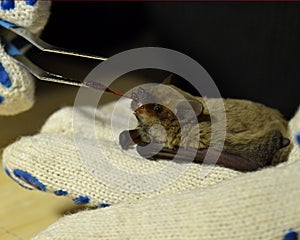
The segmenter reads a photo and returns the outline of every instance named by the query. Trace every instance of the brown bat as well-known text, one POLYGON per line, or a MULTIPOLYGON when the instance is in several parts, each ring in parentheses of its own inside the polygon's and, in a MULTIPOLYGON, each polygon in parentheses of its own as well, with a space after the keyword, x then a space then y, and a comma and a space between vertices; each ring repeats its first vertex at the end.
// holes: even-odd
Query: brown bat
POLYGON ((202 163, 208 151, 208 147, 211 146, 209 158, 204 162, 210 164, 216 164, 239 171, 252 171, 257 170, 266 166, 271 166, 287 160, 291 146, 288 136, 288 123, 277 110, 265 106, 261 104, 245 100, 229 99, 223 99, 225 110, 227 123, 226 128, 226 135, 223 148, 219 147, 222 137, 215 132, 216 138, 212 141, 211 137, 212 133, 211 123, 217 124, 225 120, 217 114, 211 114, 208 110, 208 105, 215 109, 218 109, 217 99, 197 97, 181 90, 172 85, 168 85, 182 95, 190 105, 189 109, 171 93, 167 93, 164 88, 158 86, 148 90, 140 89, 137 93, 133 94, 133 98, 131 106, 138 121, 138 125, 136 129, 123 131, 119 137, 119 143, 124 150, 136 144, 138 153, 143 156, 150 159, 173 159, 176 154, 179 154, 178 158, 187 161, 192 160, 196 163, 202 163), (157 128, 158 125, 164 127, 167 136, 163 137, 161 128, 157 128), (196 118, 196 123, 190 117, 193 113, 196 118), (184 129, 190 134, 183 134, 184 129), (193 135, 200 135, 200 139, 193 135), (180 125, 180 121, 185 123, 180 125))

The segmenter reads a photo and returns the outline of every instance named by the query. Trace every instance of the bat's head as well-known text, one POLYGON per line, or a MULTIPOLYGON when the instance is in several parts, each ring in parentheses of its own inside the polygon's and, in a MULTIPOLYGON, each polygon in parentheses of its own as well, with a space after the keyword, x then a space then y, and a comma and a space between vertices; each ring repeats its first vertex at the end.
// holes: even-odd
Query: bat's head
POLYGON ((158 96, 152 92, 151 91, 147 91, 143 88, 139 88, 137 92, 133 93, 131 99, 132 97, 131 107, 134 112, 135 115, 140 124, 146 126, 150 127, 154 125, 155 124, 167 125, 176 118, 174 113, 167 107, 161 104, 155 103, 160 101, 158 101, 158 96))
POLYGON ((170 125, 179 124, 179 121, 184 122, 189 122, 189 120, 193 118, 195 119, 203 113, 203 107, 202 103, 196 100, 178 99, 169 95, 171 98, 165 98, 166 94, 158 93, 156 94, 152 92, 146 91, 144 89, 140 88, 137 92, 132 94, 132 99, 131 107, 136 117, 141 125, 150 127, 155 124, 159 124, 163 126, 168 128, 170 125))
POLYGON ((176 117, 174 113, 169 109, 161 104, 150 103, 148 104, 142 104, 137 107, 135 111, 135 115, 138 120, 141 124, 146 125, 150 127, 154 125, 155 124, 159 124, 167 126, 169 124, 176 119, 176 117))

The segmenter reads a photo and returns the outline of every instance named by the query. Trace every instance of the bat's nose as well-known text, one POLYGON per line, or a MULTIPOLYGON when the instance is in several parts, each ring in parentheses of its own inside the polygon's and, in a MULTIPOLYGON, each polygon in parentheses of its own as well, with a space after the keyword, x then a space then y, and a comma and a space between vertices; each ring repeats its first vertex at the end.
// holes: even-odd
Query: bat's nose
POLYGON ((136 111, 137 113, 141 114, 145 112, 146 110, 144 106, 141 106, 137 108, 136 111))

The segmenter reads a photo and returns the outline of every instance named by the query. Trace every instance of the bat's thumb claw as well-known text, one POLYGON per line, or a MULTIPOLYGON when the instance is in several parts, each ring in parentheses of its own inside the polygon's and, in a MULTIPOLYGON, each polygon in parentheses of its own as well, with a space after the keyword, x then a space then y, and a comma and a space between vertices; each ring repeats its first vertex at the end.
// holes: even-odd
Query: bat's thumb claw
POLYGON ((281 146, 282 144, 282 148, 288 146, 290 144, 290 140, 288 138, 284 138, 283 136, 281 143, 282 143, 281 146))

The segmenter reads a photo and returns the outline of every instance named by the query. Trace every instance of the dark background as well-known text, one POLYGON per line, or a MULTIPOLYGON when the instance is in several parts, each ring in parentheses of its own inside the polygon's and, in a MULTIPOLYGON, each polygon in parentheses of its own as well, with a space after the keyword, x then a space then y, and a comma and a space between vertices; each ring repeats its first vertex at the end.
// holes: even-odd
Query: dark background
POLYGON ((294 114, 300 102, 300 3, 276 2, 272 3, 260 2, 237 3, 177 2, 145 2, 141 3, 93 2, 62 2, 54 1, 52 8, 52 15, 41 37, 48 42, 63 47, 80 51, 108 57, 125 50, 138 47, 155 46, 170 48, 181 52, 193 58, 201 64, 213 78, 223 97, 240 98, 256 101, 278 109, 288 118, 294 114))

